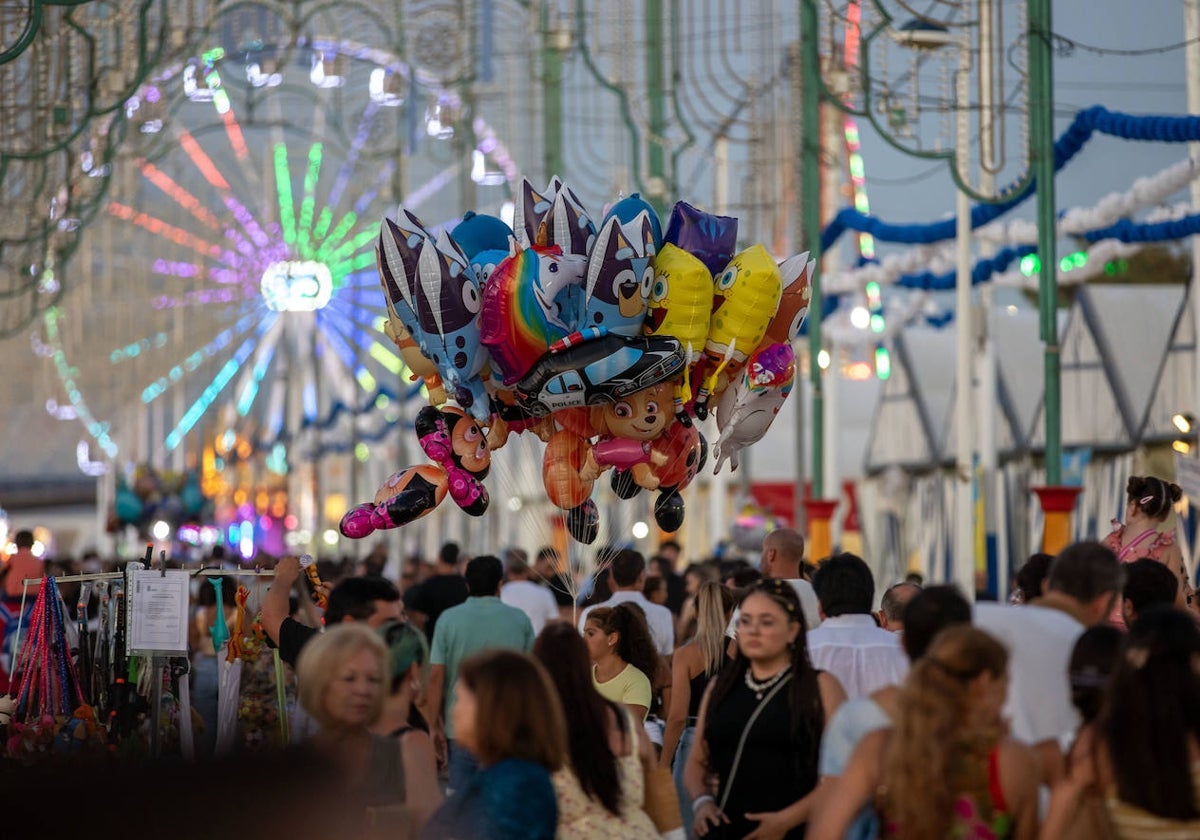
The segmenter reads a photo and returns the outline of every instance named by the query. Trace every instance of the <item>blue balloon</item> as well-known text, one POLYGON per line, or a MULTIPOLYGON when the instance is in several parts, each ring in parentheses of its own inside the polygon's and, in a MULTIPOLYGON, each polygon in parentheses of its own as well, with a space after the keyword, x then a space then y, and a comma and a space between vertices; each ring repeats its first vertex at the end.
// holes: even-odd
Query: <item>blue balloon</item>
POLYGON ((496 250, 507 252, 509 248, 508 241, 513 235, 512 229, 498 217, 468 211, 461 222, 451 231, 451 237, 459 246, 469 261, 473 262, 476 255, 483 251, 496 250))
POLYGON ((663 242, 663 236, 660 221, 652 205, 641 197, 637 191, 628 196, 616 202, 605 215, 603 221, 605 222, 611 217, 616 216, 623 225, 630 222, 643 212, 648 213, 656 252, 661 249, 663 242))

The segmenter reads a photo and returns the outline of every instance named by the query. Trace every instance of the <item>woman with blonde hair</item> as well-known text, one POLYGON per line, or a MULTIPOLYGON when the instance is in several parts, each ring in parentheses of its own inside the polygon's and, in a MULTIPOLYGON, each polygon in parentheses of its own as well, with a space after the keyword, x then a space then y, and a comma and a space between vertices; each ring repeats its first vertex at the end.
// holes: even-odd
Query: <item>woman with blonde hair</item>
POLYGON ((861 807, 873 803, 881 819, 881 836, 925 838, 959 837, 1032 839, 1037 833, 1037 762, 1031 750, 1006 736, 1001 714, 1008 685, 1008 654, 1003 645, 984 632, 969 625, 954 625, 940 632, 923 658, 915 661, 900 693, 895 729, 874 731, 862 739, 842 776, 828 781, 809 836, 810 840, 841 840, 861 807))
POLYGON ((568 759, 565 717, 555 687, 543 667, 533 658, 514 651, 495 649, 466 658, 460 665, 452 713, 456 740, 477 759, 481 769, 437 811, 421 836, 435 840, 551 840, 556 836, 558 811, 551 775, 564 766, 568 759))
POLYGON ((372 734, 371 728, 380 719, 389 675, 388 649, 376 631, 360 623, 340 624, 317 636, 303 648, 297 666, 300 704, 321 728, 315 738, 316 745, 339 765, 345 784, 344 793, 369 807, 408 804, 408 792, 399 742, 393 738, 372 734))
POLYGON ((674 780, 680 800, 684 826, 691 826, 692 818, 683 778, 683 772, 692 744, 701 700, 709 682, 728 660, 728 640, 725 633, 735 605, 733 595, 729 588, 717 582, 704 582, 696 593, 696 633, 693 639, 676 649, 672 659, 672 690, 659 766, 667 769, 674 768, 674 780))

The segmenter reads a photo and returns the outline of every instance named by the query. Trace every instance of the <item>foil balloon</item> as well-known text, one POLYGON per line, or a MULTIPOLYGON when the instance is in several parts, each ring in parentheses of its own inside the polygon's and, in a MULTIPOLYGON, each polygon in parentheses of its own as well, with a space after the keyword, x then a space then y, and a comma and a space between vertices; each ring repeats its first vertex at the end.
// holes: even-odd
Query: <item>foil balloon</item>
POLYGON ((665 432, 673 417, 668 409, 672 388, 667 382, 661 382, 610 403, 593 407, 590 412, 592 426, 600 436, 599 440, 587 450, 579 475, 586 480, 595 480, 602 471, 611 467, 629 471, 636 485, 648 489, 657 489, 660 482, 653 468, 665 465, 668 459, 667 455, 654 451, 650 443, 665 432))
POLYGON ((597 538, 599 531, 599 514, 597 506, 593 499, 589 498, 579 506, 566 512, 565 524, 568 531, 575 540, 584 544, 592 544, 597 538))
POLYGON ((426 358, 433 363, 440 377, 459 403, 469 408, 477 419, 486 423, 491 412, 482 373, 488 358, 479 339, 478 315, 481 298, 479 286, 464 254, 444 232, 434 241, 415 216, 399 207, 395 219, 384 218, 378 245, 378 263, 389 312, 404 328, 426 358))
POLYGON ((516 405, 531 416, 540 417, 561 410, 616 402, 650 386, 673 379, 682 372, 684 361, 679 342, 661 335, 632 338, 601 333, 592 338, 576 332, 554 345, 514 387, 516 405))
POLYGON ((468 211, 461 222, 450 232, 451 238, 457 243, 468 260, 474 265, 476 255, 484 251, 507 251, 509 238, 513 237, 513 231, 504 221, 497 217, 468 211))
POLYGON ((739 377, 725 392, 717 406, 716 419, 720 434, 714 446, 715 473, 719 471, 727 459, 735 471, 738 466, 738 452, 762 439, 793 387, 795 376, 795 355, 790 343, 778 343, 762 347, 753 354, 739 377))
POLYGON ((570 431, 560 430, 553 435, 547 443, 543 458, 543 483, 548 499, 557 507, 564 510, 575 508, 591 496, 594 485, 594 480, 583 478, 580 473, 590 447, 586 439, 570 431))
POLYGON ((479 421, 486 424, 490 416, 489 400, 481 374, 489 359, 480 339, 479 316, 482 297, 480 288, 465 256, 444 231, 439 234, 435 247, 424 246, 418 263, 423 303, 417 311, 425 335, 422 349, 436 365, 444 382, 460 405, 470 410, 479 421))
POLYGON ((359 505, 347 512, 340 522, 339 529, 344 536, 355 539, 363 538, 377 531, 401 527, 429 513, 448 495, 468 514, 480 517, 488 508, 489 496, 482 482, 490 468, 490 453, 483 430, 471 417, 455 407, 442 410, 427 405, 418 414, 414 424, 422 449, 434 463, 409 467, 390 476, 379 489, 373 502, 359 505))
POLYGON ((578 328, 602 328, 610 333, 634 337, 642 333, 648 299, 654 279, 654 264, 655 246, 652 228, 648 214, 642 214, 624 227, 616 217, 612 217, 603 225, 588 259, 583 315, 578 328))
MULTIPOLYGON (((383 262, 382 249, 376 245, 377 265, 385 292, 385 300, 390 317, 384 323, 384 332, 395 344, 410 372, 410 380, 414 381, 419 378, 424 382, 430 403, 436 406, 444 404, 447 396, 442 381, 433 362, 424 355, 396 308, 389 288, 389 284, 396 289, 396 296, 401 297, 393 275, 383 262)), ((413 318, 413 313, 409 310, 408 315, 413 318)))
POLYGON ((640 196, 639 192, 634 192, 630 196, 620 199, 606 212, 603 220, 605 224, 611 217, 616 217, 622 225, 630 223, 640 215, 646 212, 651 224, 656 250, 661 249, 663 242, 662 228, 657 214, 653 206, 640 196))
POLYGON ((782 287, 782 292, 778 308, 767 327, 762 344, 791 343, 798 337, 807 315, 811 293, 811 279, 816 266, 815 260, 809 260, 809 253, 805 252, 789 258, 779 265, 782 287))
POLYGON ((685 374, 680 380, 674 396, 675 414, 685 422, 684 406, 691 401, 690 366, 700 358, 708 334, 713 300, 713 284, 710 272, 697 258, 668 242, 657 254, 655 260, 655 278, 648 303, 645 331, 649 334, 671 336, 679 341, 685 353, 685 374))
POLYGON ((530 371, 551 345, 565 337, 570 331, 564 319, 561 302, 569 299, 568 287, 578 287, 583 275, 585 260, 578 256, 564 256, 559 248, 521 248, 514 245, 514 252, 493 271, 484 287, 480 330, 481 342, 488 348, 506 386, 516 383, 530 371))
POLYGON ((762 341, 767 326, 777 310, 782 289, 782 282, 778 266, 761 244, 756 244, 738 254, 715 279, 711 318, 708 337, 705 347, 705 372, 702 388, 696 399, 694 409, 697 417, 705 419, 709 398, 720 395, 724 385, 762 341))
POLYGON ((679 201, 673 207, 664 241, 673 244, 698 258, 714 276, 724 269, 736 251, 738 222, 736 218, 715 215, 704 212, 683 201, 679 201))
POLYGON ((540 221, 535 238, 535 244, 544 247, 555 245, 559 246, 564 254, 588 256, 596 239, 596 229, 592 220, 572 191, 564 185, 559 189, 550 208, 540 221))
POLYGON ((506 241, 500 249, 492 249, 480 251, 470 257, 470 263, 481 289, 485 288, 487 281, 498 266, 510 255, 511 247, 510 241, 506 241))
POLYGON ((528 180, 523 178, 518 193, 517 200, 514 205, 513 234, 518 244, 525 248, 536 244, 537 234, 543 217, 549 212, 561 183, 557 176, 554 176, 546 190, 538 191, 528 180))

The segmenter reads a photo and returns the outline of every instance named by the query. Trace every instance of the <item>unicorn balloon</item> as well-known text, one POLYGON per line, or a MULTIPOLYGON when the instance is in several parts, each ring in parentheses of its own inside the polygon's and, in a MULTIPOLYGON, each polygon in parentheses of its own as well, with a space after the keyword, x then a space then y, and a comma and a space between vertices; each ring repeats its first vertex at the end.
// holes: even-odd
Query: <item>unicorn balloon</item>
POLYGON ((494 268, 484 287, 480 330, 482 343, 489 351, 507 386, 519 381, 547 351, 550 346, 572 332, 569 319, 564 317, 563 305, 571 299, 570 289, 577 289, 582 280, 586 259, 578 255, 564 255, 558 246, 523 248, 513 241, 510 256, 494 268))

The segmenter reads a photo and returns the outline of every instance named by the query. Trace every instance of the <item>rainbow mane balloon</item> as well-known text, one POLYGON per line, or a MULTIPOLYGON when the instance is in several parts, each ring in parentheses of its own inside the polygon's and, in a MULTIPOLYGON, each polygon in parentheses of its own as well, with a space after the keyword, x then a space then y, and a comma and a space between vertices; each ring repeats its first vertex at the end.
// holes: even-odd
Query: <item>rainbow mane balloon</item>
POLYGON ((482 343, 488 347, 506 386, 519 381, 547 351, 550 345, 566 336, 571 330, 562 317, 561 306, 555 299, 559 293, 581 281, 587 261, 581 257, 564 257, 558 247, 523 249, 519 249, 497 266, 485 285, 480 323, 482 343))

